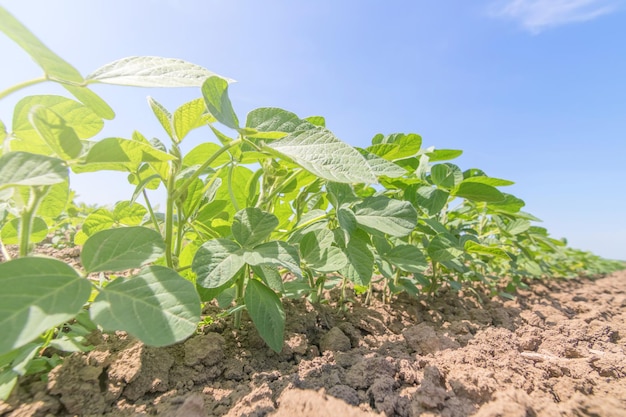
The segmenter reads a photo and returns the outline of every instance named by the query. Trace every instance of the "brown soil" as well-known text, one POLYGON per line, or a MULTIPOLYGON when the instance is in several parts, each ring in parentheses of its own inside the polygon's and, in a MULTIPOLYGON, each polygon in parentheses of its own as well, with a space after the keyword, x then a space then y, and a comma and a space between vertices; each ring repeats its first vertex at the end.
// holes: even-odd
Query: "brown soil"
POLYGON ((516 301, 472 296, 446 291, 432 299, 417 300, 402 296, 389 305, 378 303, 366 308, 355 301, 345 314, 332 303, 314 306, 305 301, 285 301, 287 323, 285 348, 279 355, 268 349, 250 324, 235 334, 227 321, 217 321, 183 343, 166 348, 150 348, 124 335, 93 335, 97 348, 87 354, 73 354, 49 375, 48 383, 32 377, 22 381, 7 403, 0 402, 0 416, 162 416, 173 417, 240 416, 447 416, 454 417, 625 416, 626 408, 626 270, 603 278, 534 282, 530 290, 519 291, 516 301))

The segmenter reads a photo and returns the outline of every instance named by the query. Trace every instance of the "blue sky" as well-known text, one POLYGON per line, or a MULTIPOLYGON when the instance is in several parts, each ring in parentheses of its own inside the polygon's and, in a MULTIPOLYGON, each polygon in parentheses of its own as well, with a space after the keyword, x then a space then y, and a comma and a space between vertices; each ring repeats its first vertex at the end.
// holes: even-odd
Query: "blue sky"
MULTIPOLYGON (((365 147, 376 133, 411 132, 422 134, 424 145, 465 150, 462 157, 454 161, 463 169, 477 167, 491 175, 517 182, 506 190, 527 201, 525 210, 541 218, 554 237, 567 237, 571 246, 611 258, 626 259, 626 12, 625 0, 455 0, 435 2, 349 0, 290 1, 286 0, 120 1, 0 1, 3 5, 52 49, 85 74, 113 60, 132 55, 153 55, 185 59, 238 81, 229 91, 240 118, 255 107, 276 106, 303 116, 325 115, 328 127, 343 141, 365 147)), ((171 109, 201 94, 196 89, 159 90, 98 85, 93 88, 110 103, 118 115, 100 135, 128 137, 135 128, 146 135, 164 138, 145 101, 148 94, 171 109)), ((104 204, 128 198, 132 190, 124 185, 124 174, 73 176, 72 184, 84 202, 104 204)), ((1 88, 41 75, 36 65, 4 36, 0 36, 1 88)), ((9 125, 12 105, 24 94, 62 93, 54 84, 35 86, 0 102, 0 118, 9 125)), ((211 137, 205 129, 189 139, 188 148, 211 137)))

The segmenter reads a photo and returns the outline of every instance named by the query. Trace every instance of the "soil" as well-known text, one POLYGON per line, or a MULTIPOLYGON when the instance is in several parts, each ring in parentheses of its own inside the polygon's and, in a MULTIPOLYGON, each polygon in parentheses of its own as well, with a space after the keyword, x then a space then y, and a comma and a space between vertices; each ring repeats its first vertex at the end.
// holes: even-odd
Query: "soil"
POLYGON ((72 354, 43 381, 41 377, 25 377, 7 402, 0 402, 0 416, 106 416, 110 417, 151 416, 182 417, 234 416, 393 416, 506 417, 577 416, 617 417, 626 415, 626 270, 605 277, 568 280, 534 281, 528 290, 518 290, 515 301, 443 289, 437 297, 417 299, 402 295, 386 305, 378 301, 367 307, 354 300, 345 311, 337 306, 333 292, 325 304, 313 305, 304 300, 286 301, 286 344, 279 354, 269 350, 250 323, 235 333, 229 320, 217 320, 183 343, 165 348, 150 348, 122 333, 112 335, 94 334, 91 340, 97 347, 89 353, 72 354))

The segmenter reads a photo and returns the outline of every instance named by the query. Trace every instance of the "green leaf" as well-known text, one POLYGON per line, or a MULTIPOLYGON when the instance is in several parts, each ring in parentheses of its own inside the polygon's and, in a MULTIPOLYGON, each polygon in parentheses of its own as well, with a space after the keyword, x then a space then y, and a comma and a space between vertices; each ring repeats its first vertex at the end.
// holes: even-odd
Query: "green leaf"
POLYGON ((453 238, 445 234, 437 234, 431 241, 427 249, 428 253, 434 262, 443 262, 453 260, 463 256, 463 251, 453 239, 453 238))
POLYGON ((69 182, 66 181, 55 184, 51 186, 37 209, 36 214, 48 219, 52 219, 61 215, 65 210, 70 200, 70 195, 69 182))
POLYGON ((194 333, 201 314, 200 301, 194 285, 169 268, 154 265, 142 269, 137 275, 127 278, 118 278, 100 291, 90 308, 91 319, 106 331, 124 330, 147 345, 156 346, 166 346, 185 339, 194 333))
POLYGON ((86 235, 90 236, 94 234, 99 231, 111 228, 115 224, 115 219, 112 212, 111 212, 105 208, 101 208, 94 211, 87 216, 84 221, 81 229, 86 235))
POLYGON ((302 278, 302 272, 300 268, 300 263, 298 251, 291 245, 283 241, 270 241, 257 246, 254 249, 245 251, 243 255, 244 262, 254 266, 259 265, 270 265, 278 267, 284 267, 299 278, 302 278))
POLYGON ((394 247, 388 252, 383 255, 384 259, 400 269, 404 271, 418 273, 424 272, 427 267, 427 261, 423 253, 416 246, 403 244, 394 247))
POLYGON ((85 159, 84 164, 71 166, 73 170, 78 173, 83 172, 89 172, 103 170, 111 170, 132 172, 137 170, 142 163, 147 162, 151 163, 158 162, 163 162, 174 159, 172 155, 154 148, 151 145, 133 140, 112 137, 103 139, 95 143, 89 150, 85 159))
POLYGON ((461 150, 437 149, 431 151, 426 153, 426 154, 431 162, 435 162, 455 159, 459 156, 464 152, 461 150))
POLYGON ((63 161, 57 158, 23 152, 10 152, 0 156, 0 190, 7 187, 19 185, 31 186, 50 185, 66 181, 68 177, 68 170, 63 161))
POLYGON ((415 227, 417 223, 417 212, 410 202, 391 199, 384 196, 374 196, 365 199, 354 207, 357 223, 363 228, 371 233, 375 233, 379 232, 393 236, 400 237, 408 235, 415 227))
POLYGON ((340 228, 344 231, 344 235, 346 238, 348 241, 350 236, 356 229, 358 224, 355 213, 351 209, 347 207, 340 207, 337 211, 337 219, 339 223, 340 228))
POLYGON ((285 322, 285 314, 279 297, 273 291, 257 280, 250 280, 246 288, 244 299, 248 312, 260 335, 270 348, 276 352, 280 352, 283 346, 285 322))
POLYGON ((458 184, 463 180, 463 174, 461 170, 455 165, 447 163, 439 164, 432 166, 431 171, 431 178, 434 184, 441 187, 448 189, 454 188, 458 184))
MULTIPOLYGON (((20 219, 15 218, 3 225, 0 232, 0 236, 3 243, 11 245, 19 243, 19 231, 20 219)), ((30 241, 32 243, 39 243, 47 237, 48 231, 48 227, 45 221, 39 217, 35 217, 31 226, 30 241)))
MULTIPOLYGON (((308 121, 301 119, 294 113, 278 108, 258 108, 248 113, 246 121, 246 127, 254 129, 259 132, 276 132, 291 133, 297 131, 312 129, 316 126, 308 121)), ((285 135, 277 135, 277 139, 285 135)), ((271 137, 264 136, 266 139, 271 137)))
POLYGON ((168 135, 172 140, 176 137, 174 133, 172 116, 166 108, 151 97, 147 98, 149 105, 157 119, 168 135))
MULTIPOLYGON (((183 165, 186 167, 202 164, 222 148, 218 145, 210 142, 205 142, 195 147, 186 154, 183 159, 183 165)), ((229 154, 226 152, 216 158, 211 165, 211 166, 215 168, 230 162, 231 158, 229 154)))
POLYGON ((523 219, 516 219, 512 221, 505 225, 503 224, 501 228, 504 232, 514 236, 525 232, 530 229, 531 225, 530 221, 523 219))
POLYGON ((422 138, 416 134, 396 134, 388 136, 379 143, 373 145, 366 148, 367 152, 374 154, 388 161, 393 161, 407 158, 415 156, 420 150, 422 142, 422 138))
POLYGON ((488 246, 477 243, 470 240, 465 243, 464 247, 466 252, 496 258, 507 260, 511 260, 509 256, 503 249, 495 246, 488 246))
POLYGON ((488 202, 488 208, 498 212, 511 213, 517 213, 526 205, 524 201, 510 194, 505 193, 501 193, 503 196, 503 200, 496 202, 488 202))
POLYGON ((513 181, 502 179, 484 176, 473 176, 463 180, 464 183, 474 182, 488 185, 496 187, 497 186, 507 186, 515 184, 513 181))
POLYGON ((109 120, 112 120, 115 116, 113 109, 99 96, 88 88, 80 86, 67 84, 62 84, 62 86, 72 94, 76 98, 86 106, 93 110, 99 117, 109 120))
POLYGON ((338 271, 346 266, 348 260, 345 254, 337 247, 331 246, 334 240, 333 233, 327 229, 321 229, 321 230, 310 232, 305 235, 299 243, 300 253, 304 262, 312 269, 319 272, 326 273, 338 271))
POLYGON ((216 118, 221 123, 228 127, 235 129, 239 129, 239 122, 228 96, 228 81, 222 78, 215 76, 210 76, 202 85, 202 92, 206 106, 210 114, 216 118))
POLYGON ((203 98, 198 98, 182 105, 174 112, 173 119, 173 123, 175 134, 179 141, 182 141, 187 134, 192 130, 202 126, 205 126, 216 121, 216 119, 207 112, 206 106, 203 98))
POLYGON ((9 397, 15 386, 16 386, 19 375, 16 372, 9 368, 4 369, 0 368, 0 401, 6 401, 9 397))
POLYGON ((58 80, 81 84, 85 81, 77 70, 49 49, 33 34, 23 25, 2 7, 0 7, 0 29, 34 59, 37 64, 51 77, 58 80))
POLYGON ((33 340, 43 332, 73 318, 88 300, 91 290, 90 282, 79 276, 75 270, 63 262, 54 259, 31 257, 23 257, 0 264, 0 316, 0 354, 6 353, 33 340))
MULTIPOLYGON (((200 87, 207 78, 216 76, 216 74, 202 67, 183 60, 150 56, 132 56, 109 63, 93 72, 85 78, 90 82, 95 82, 142 87, 200 87)), ((234 80, 220 78, 231 82, 234 80)))
POLYGON ((284 292, 284 287, 281 275, 276 267, 265 265, 261 265, 257 266, 250 266, 253 271, 268 287, 277 292, 282 293, 284 292))
POLYGON ((51 95, 38 95, 36 96, 29 96, 22 99, 15 105, 13 116, 13 133, 16 137, 27 139, 36 133, 29 119, 29 115, 34 106, 42 106, 53 112, 63 119, 66 127, 72 128, 78 137, 82 139, 86 139, 94 136, 102 130, 104 123, 101 117, 96 114, 93 110, 78 102, 61 96, 51 95))
POLYGON ((129 201, 121 201, 115 205, 114 209, 112 213, 114 220, 119 223, 124 225, 133 226, 139 225, 142 221, 144 217, 147 213, 147 209, 143 205, 136 203, 132 203, 129 201))
POLYGON ((504 195, 493 186, 481 183, 464 180, 452 191, 452 195, 474 201, 493 202, 498 202, 504 200, 504 195))
POLYGON ((326 122, 324 117, 322 116, 310 116, 303 119, 304 120, 309 122, 316 126, 324 127, 326 126, 326 122))
MULTIPOLYGON (((221 185, 217 190, 215 194, 215 200, 225 200, 229 202, 227 209, 229 213, 233 214, 239 209, 247 206, 248 199, 252 193, 248 186, 250 180, 253 176, 253 172, 249 169, 241 165, 233 166, 232 174, 229 179, 229 170, 222 170, 218 176, 222 181, 221 185), (236 204, 237 210, 235 209, 236 204)), ((259 183, 255 184, 255 194, 259 189, 259 183)))
POLYGON ((448 201, 449 196, 449 192, 429 186, 421 186, 415 191, 414 198, 416 205, 423 209, 428 215, 432 216, 441 212, 441 211, 448 201))
POLYGON ((196 283, 205 288, 217 288, 223 285, 232 279, 241 269, 245 264, 240 246, 235 242, 225 239, 215 239, 206 242, 199 248, 194 257, 192 263, 192 269, 197 277, 196 283))
POLYGON ((81 154, 83 149, 83 144, 73 129, 66 124, 65 120, 52 110, 41 106, 32 107, 29 117, 31 123, 40 136, 59 158, 67 161, 78 158, 81 154))
POLYGON ((368 286, 371 280, 373 274, 374 262, 374 256, 365 241, 355 235, 348 243, 345 249, 345 254, 348 259, 348 264, 339 272, 357 285, 368 286))
POLYGON ((116 271, 121 271, 133 268, 137 268, 154 261, 164 255, 165 247, 162 236, 157 232, 151 229, 135 226, 100 231, 91 236, 85 243, 81 255, 81 261, 87 272, 116 271))
POLYGON ((247 208, 240 211, 235 214, 232 226, 232 232, 235 239, 243 248, 251 248, 262 242, 268 238, 274 229, 278 226, 279 222, 278 218, 274 215, 263 211, 257 208, 247 208))
POLYGON ((359 148, 356 148, 362 155, 366 160, 372 172, 378 177, 383 176, 391 178, 398 178, 403 176, 407 174, 407 170, 396 164, 359 148))
POLYGON ((336 138, 330 131, 320 127, 294 132, 284 138, 266 145, 271 149, 291 159, 298 164, 319 177, 331 181, 349 183, 377 183, 377 177, 363 156, 354 148, 336 138))

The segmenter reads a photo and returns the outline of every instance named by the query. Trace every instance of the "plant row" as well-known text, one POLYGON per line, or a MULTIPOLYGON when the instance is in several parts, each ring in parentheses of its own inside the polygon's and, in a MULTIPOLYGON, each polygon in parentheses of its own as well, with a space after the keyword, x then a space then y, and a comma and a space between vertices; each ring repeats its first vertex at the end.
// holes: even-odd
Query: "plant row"
POLYGON ((203 303, 217 301, 238 328, 245 309, 267 345, 277 352, 282 348, 285 317, 281 299, 306 297, 317 303, 326 289, 352 287, 371 299, 376 284, 387 302, 397 293, 432 293, 445 284, 457 289, 477 283, 499 289, 505 276, 511 292, 524 278, 602 273, 624 266, 571 248, 534 223, 539 219, 523 211, 524 201, 502 190, 513 182, 488 176, 478 168, 463 170, 450 161, 462 154, 459 150, 424 148, 419 134, 377 134, 366 148, 353 147, 336 138, 320 116, 303 118, 280 108, 258 108, 240 121, 228 96, 229 80, 186 61, 154 57, 130 57, 108 64, 85 77, 46 47, 6 11, 0 7, 0 29, 26 51, 44 71, 44 76, 0 92, 1 98, 26 86, 49 80, 61 84, 74 98, 46 94, 25 96, 14 107, 10 131, 0 120, 0 248, 6 261, 0 264, 0 396, 6 398, 20 375, 52 367, 58 359, 38 356, 47 346, 66 351, 85 349, 84 336, 97 327, 105 331, 123 330, 147 344, 162 346, 182 341, 196 331, 203 303), (98 83, 155 87, 199 87, 199 97, 170 112, 151 97, 147 102, 164 131, 163 138, 149 140, 136 130, 129 138, 113 137, 94 139, 114 112, 88 85, 98 83), (95 208, 80 216, 69 185, 69 175, 99 171, 123 171, 135 190, 128 200, 107 208, 95 208), (56 259, 31 256, 33 245, 54 233, 70 230, 80 250, 81 269, 56 259), (190 132, 202 127, 210 138, 184 154, 180 146, 190 132), (164 187, 167 199, 163 211, 151 203, 152 191, 164 187), (19 246, 19 256, 12 260, 6 245, 19 246))

